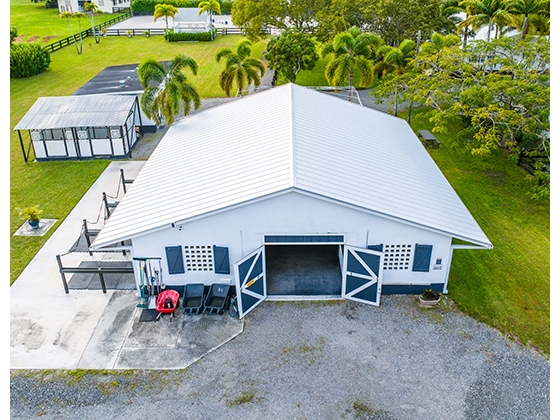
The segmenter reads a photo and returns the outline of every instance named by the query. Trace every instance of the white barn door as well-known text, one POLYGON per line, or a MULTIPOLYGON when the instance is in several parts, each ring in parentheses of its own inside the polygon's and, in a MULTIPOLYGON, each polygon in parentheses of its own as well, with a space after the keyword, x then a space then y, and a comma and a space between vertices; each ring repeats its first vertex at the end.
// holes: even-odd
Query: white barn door
POLYGON ((344 255, 342 277, 342 297, 348 299, 372 305, 379 306, 382 285, 381 278, 382 274, 381 261, 383 254, 382 252, 366 249, 349 246, 345 246, 344 255))
POLYGON ((236 285, 237 297, 237 301, 239 312, 239 317, 242 318, 259 304, 266 299, 267 294, 266 289, 266 280, 264 258, 264 245, 246 256, 234 264, 234 273, 236 285))

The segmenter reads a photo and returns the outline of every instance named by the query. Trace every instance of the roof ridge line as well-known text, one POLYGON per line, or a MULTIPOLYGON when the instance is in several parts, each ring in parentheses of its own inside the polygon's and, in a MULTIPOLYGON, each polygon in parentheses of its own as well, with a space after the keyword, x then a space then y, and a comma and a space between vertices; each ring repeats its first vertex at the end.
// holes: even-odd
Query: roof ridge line
POLYGON ((291 180, 291 184, 294 188, 296 185, 296 173, 295 150, 294 120, 293 102, 294 96, 294 84, 289 82, 289 127, 290 139, 289 143, 290 151, 290 155, 291 175, 290 173, 291 180))

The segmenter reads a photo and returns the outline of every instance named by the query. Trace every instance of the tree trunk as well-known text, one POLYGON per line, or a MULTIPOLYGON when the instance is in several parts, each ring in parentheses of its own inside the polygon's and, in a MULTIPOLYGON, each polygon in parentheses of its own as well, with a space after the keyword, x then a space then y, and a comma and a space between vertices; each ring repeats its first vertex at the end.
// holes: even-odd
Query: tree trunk
POLYGON ((528 19, 528 15, 525 15, 525 16, 522 28, 522 39, 526 39, 525 38, 528 32, 529 28, 528 19))
POLYGON ((397 116, 398 116, 398 100, 397 96, 398 92, 397 88, 395 88, 395 108, 394 113, 395 111, 394 115, 397 116))

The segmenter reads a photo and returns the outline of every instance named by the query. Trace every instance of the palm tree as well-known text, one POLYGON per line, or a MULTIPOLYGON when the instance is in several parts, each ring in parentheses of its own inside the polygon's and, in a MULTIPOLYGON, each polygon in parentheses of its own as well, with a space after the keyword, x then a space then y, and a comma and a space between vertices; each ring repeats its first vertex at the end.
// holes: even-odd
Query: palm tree
POLYGON ((360 86, 367 86, 371 85, 374 76, 373 69, 373 63, 368 57, 372 56, 374 52, 379 46, 378 41, 378 37, 372 34, 363 34, 358 28, 354 27, 347 31, 337 34, 332 42, 325 44, 321 50, 322 59, 332 53, 333 57, 327 65, 325 71, 325 75, 328 82, 331 86, 342 86, 347 82, 350 89, 353 87, 354 68, 358 69, 361 73, 360 86))
POLYGON ((161 63, 153 59, 145 59, 138 67, 138 77, 144 89, 140 102, 143 111, 159 126, 162 122, 162 117, 167 125, 171 125, 175 119, 182 111, 185 116, 191 112, 191 102, 197 110, 201 104, 200 97, 194 86, 189 83, 183 71, 186 68, 190 69, 195 76, 197 74, 198 66, 195 60, 180 53, 169 64, 161 63))
POLYGON ((400 74, 404 71, 410 60, 414 58, 416 51, 416 43, 410 39, 406 39, 399 44, 399 47, 394 47, 386 45, 381 47, 378 51, 378 55, 381 57, 384 64, 383 74, 394 73, 400 74))
POLYGON ((175 6, 167 4, 156 4, 154 10, 154 23, 158 19, 164 17, 166 24, 166 34, 169 30, 168 25, 168 18, 173 18, 178 13, 178 9, 175 6))
POLYGON ((528 33, 529 29, 529 19, 530 15, 543 15, 547 13, 549 9, 550 4, 550 0, 511 0, 509 7, 510 13, 523 16, 523 22, 521 26, 522 35, 522 39, 524 39, 528 33))
POLYGON ((498 38, 499 34, 499 30, 501 26, 509 24, 513 22, 512 16, 508 10, 508 0, 465 0, 460 4, 466 8, 468 16, 460 25, 462 27, 473 25, 474 27, 481 26, 486 24, 488 26, 487 41, 490 41, 491 32, 495 23, 495 38, 498 38))
POLYGON ((99 43, 101 38, 99 31, 96 31, 94 20, 94 15, 100 11, 99 7, 94 3, 91 1, 89 1, 84 4, 84 9, 90 17, 93 35, 96 42, 97 43, 99 43))
MULTIPOLYGON (((378 56, 382 59, 375 65, 376 71, 380 72, 384 76, 390 73, 397 75, 405 73, 409 62, 414 58, 417 53, 417 49, 416 42, 407 38, 399 44, 399 47, 394 47, 387 45, 380 47, 377 52, 378 56)), ((398 115, 398 100, 397 96, 398 85, 395 85, 395 116, 398 115)), ((412 102, 410 102, 409 115, 411 114, 412 110, 412 102)))
POLYGON ((445 48, 453 47, 461 42, 460 38, 456 35, 452 34, 444 35, 438 33, 434 33, 431 37, 431 41, 426 42, 421 45, 420 48, 422 52, 436 55, 435 63, 438 63, 442 53, 445 48))
POLYGON ((198 13, 199 17, 202 13, 207 12, 209 13, 210 22, 211 26, 211 36, 213 40, 212 21, 212 12, 215 12, 217 14, 221 14, 221 12, 220 3, 216 0, 206 0, 208 1, 203 1, 198 4, 199 11, 198 13))
POLYGON ((218 51, 216 55, 216 60, 219 64, 222 58, 225 58, 225 67, 219 75, 219 85, 228 97, 232 88, 235 84, 237 87, 237 95, 241 94, 244 89, 253 83, 255 87, 260 86, 261 78, 265 73, 265 65, 258 59, 250 57, 252 44, 249 40, 243 39, 237 43, 235 53, 227 48, 223 48, 218 51))
POLYGON ((59 17, 66 20, 70 29, 74 42, 78 54, 82 54, 82 42, 81 23, 80 19, 86 16, 84 13, 78 12, 73 13, 68 11, 59 14, 59 17), (79 47, 76 41, 76 37, 73 30, 70 20, 73 18, 78 19, 78 23, 79 39, 80 40, 79 47))

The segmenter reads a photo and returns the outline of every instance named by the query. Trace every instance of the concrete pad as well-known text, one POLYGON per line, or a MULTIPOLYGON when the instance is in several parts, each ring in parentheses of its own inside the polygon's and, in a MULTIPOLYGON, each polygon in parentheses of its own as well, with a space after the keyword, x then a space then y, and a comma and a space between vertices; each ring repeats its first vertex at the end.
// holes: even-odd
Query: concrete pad
POLYGON ((135 290, 110 290, 105 294, 100 290, 71 290, 66 295, 55 255, 62 255, 64 266, 90 265, 97 261, 109 261, 113 262, 130 261, 130 257, 117 252, 90 255, 86 252, 67 253, 80 235, 83 221, 87 219, 90 229, 100 229, 103 225, 103 217, 95 224, 104 192, 118 200, 122 199, 122 188, 119 189, 120 170, 124 169, 125 179, 135 179, 145 161, 124 161, 111 163, 54 233, 10 288, 10 369, 177 369, 184 368, 243 332, 243 321, 224 315, 184 315, 181 308, 177 309, 173 321, 166 315, 156 322, 139 322, 142 309, 137 307, 139 299, 135 290))
MULTIPOLYGON (((76 369, 83 353, 104 311, 114 292, 105 294, 101 291, 71 291, 66 295, 55 256, 65 254, 80 235, 83 220, 97 221, 103 193, 114 196, 118 190, 121 167, 128 179, 134 179, 143 165, 143 161, 112 162, 41 249, 10 288, 10 368, 41 368, 76 369)), ((64 255, 65 264, 76 266, 82 261, 95 260, 100 256, 81 253, 74 255, 64 255)), ((125 257, 117 252, 110 255, 104 254, 103 259, 121 260, 125 257)), ((92 229, 99 228, 103 225, 103 216, 96 224, 89 225, 92 229)))
POLYGON ((14 234, 16 236, 44 236, 51 227, 56 223, 57 219, 39 219, 39 225, 35 228, 31 228, 26 221, 14 234))

